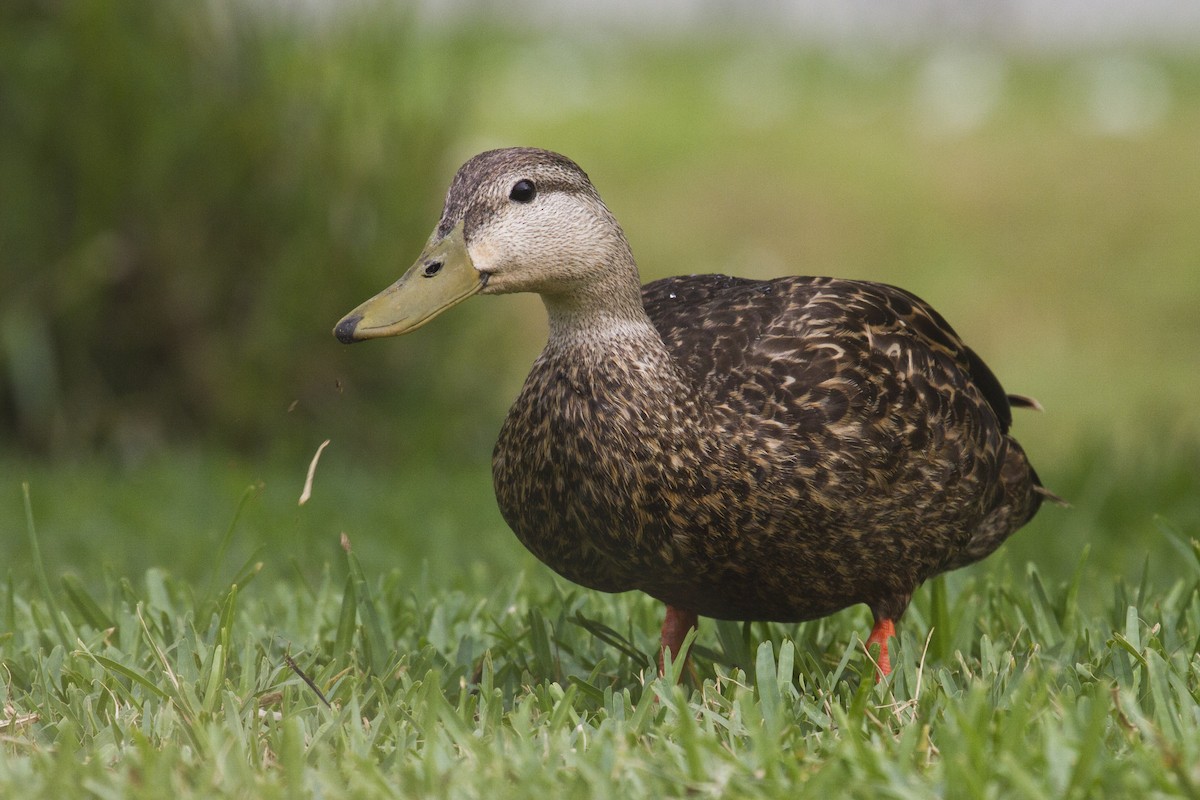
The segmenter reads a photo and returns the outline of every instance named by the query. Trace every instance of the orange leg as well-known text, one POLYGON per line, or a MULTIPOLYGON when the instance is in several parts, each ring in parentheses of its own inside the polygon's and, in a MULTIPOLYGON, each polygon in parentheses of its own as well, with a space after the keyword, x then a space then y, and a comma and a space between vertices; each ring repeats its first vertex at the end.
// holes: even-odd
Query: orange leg
POLYGON ((888 650, 888 639, 896 637, 894 621, 889 618, 877 619, 866 643, 868 649, 874 644, 878 644, 880 648, 877 663, 878 668, 877 681, 890 674, 891 668, 888 650))
POLYGON ((661 645, 658 662, 660 675, 664 674, 664 651, 669 649, 673 662, 677 662, 684 639, 689 631, 697 626, 697 613, 668 605, 666 609, 666 614, 661 633, 661 645))

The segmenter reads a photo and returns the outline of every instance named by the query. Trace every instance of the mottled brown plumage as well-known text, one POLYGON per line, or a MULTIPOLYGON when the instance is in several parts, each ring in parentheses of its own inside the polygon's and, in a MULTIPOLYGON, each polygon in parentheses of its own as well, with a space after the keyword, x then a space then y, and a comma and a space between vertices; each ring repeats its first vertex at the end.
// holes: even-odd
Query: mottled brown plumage
POLYGON ((798 621, 817 618, 862 601, 881 618, 898 618, 918 584, 937 573, 981 559, 1037 510, 1036 478, 1015 441, 1005 433, 1008 404, 1001 392, 989 401, 979 386, 996 382, 938 315, 910 294, 888 286, 823 278, 787 278, 759 282, 711 275, 652 282, 642 294, 655 330, 594 346, 551 342, 535 364, 503 427, 494 455, 495 490, 505 519, 532 553, 575 583, 606 591, 639 589, 668 603, 714 618, 798 621))
MULTIPOLYGON (((533 290, 542 295, 550 317, 550 337, 502 426, 493 459, 495 493, 503 516, 525 546, 558 573, 583 586, 609 592, 641 590, 683 613, 738 620, 800 621, 820 617, 861 602, 872 608, 886 666, 886 638, 923 580, 983 558, 1035 514, 1042 498, 1038 478, 1010 433, 1010 402, 995 376, 934 309, 904 290, 872 282, 801 276, 759 281, 713 275, 667 278, 642 287, 624 236, 581 169, 560 155, 525 148, 486 152, 466 163, 454 180, 430 249, 460 230, 482 294, 533 290)), ((365 337, 362 308, 338 325, 338 335, 347 341, 365 337)), ((664 630, 664 643, 675 650, 682 635, 664 630)), ((439 256, 423 256, 416 266, 426 273, 439 256)))

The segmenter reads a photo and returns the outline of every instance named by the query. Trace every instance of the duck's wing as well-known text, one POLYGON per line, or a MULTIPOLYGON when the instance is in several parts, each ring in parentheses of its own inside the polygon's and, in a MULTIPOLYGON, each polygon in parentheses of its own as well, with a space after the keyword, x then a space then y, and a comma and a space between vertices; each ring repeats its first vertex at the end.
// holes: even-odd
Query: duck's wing
POLYGON ((984 401, 994 415, 999 433, 1006 433, 1012 420, 1010 398, 992 371, 936 310, 910 292, 887 284, 819 277, 790 277, 763 281, 711 275, 665 278, 643 286, 643 305, 672 353, 697 386, 719 397, 747 392, 766 395, 789 407, 800 394, 839 384, 856 391, 860 400, 884 399, 910 385, 922 386, 932 380, 984 401))

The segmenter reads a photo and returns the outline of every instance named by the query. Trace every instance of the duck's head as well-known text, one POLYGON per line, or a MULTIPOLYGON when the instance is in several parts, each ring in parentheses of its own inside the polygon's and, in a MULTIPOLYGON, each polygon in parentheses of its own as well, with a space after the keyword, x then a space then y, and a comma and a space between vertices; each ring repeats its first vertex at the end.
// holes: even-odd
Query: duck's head
POLYGON ((528 147, 487 151, 470 159, 458 171, 451 184, 440 221, 416 262, 399 280, 352 311, 338 323, 333 332, 344 344, 413 331, 445 310, 475 294, 537 292, 550 302, 628 293, 631 285, 635 293, 640 282, 623 233, 582 169, 564 155, 528 147))

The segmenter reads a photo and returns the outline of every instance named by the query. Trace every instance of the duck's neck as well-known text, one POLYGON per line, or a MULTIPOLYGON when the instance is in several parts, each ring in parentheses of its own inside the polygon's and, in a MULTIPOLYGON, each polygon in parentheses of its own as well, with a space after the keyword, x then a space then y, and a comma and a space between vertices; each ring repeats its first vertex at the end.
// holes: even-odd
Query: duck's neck
POLYGON ((647 414, 659 413, 673 418, 676 432, 687 426, 679 415, 693 421, 700 416, 700 396, 682 368, 676 361, 643 308, 639 286, 637 293, 627 296, 623 302, 594 305, 563 302, 563 298, 542 296, 549 314, 550 327, 548 340, 540 359, 543 366, 552 365, 555 374, 571 376, 582 383, 595 381, 622 386, 621 392, 609 397, 608 402, 629 405, 637 409, 627 417, 644 420, 647 414))
POLYGON ((602 309, 562 305, 551 298, 543 297, 548 313, 549 320, 548 349, 607 349, 607 345, 620 346, 624 343, 634 342, 665 349, 660 336, 643 310, 639 308, 633 314, 624 309, 602 309))
POLYGON ((645 311, 642 301, 640 278, 632 257, 626 249, 623 258, 611 261, 599 279, 592 279, 577 287, 541 296, 549 317, 549 348, 604 348, 603 343, 637 342, 642 345, 659 348, 666 354, 665 346, 645 311))

